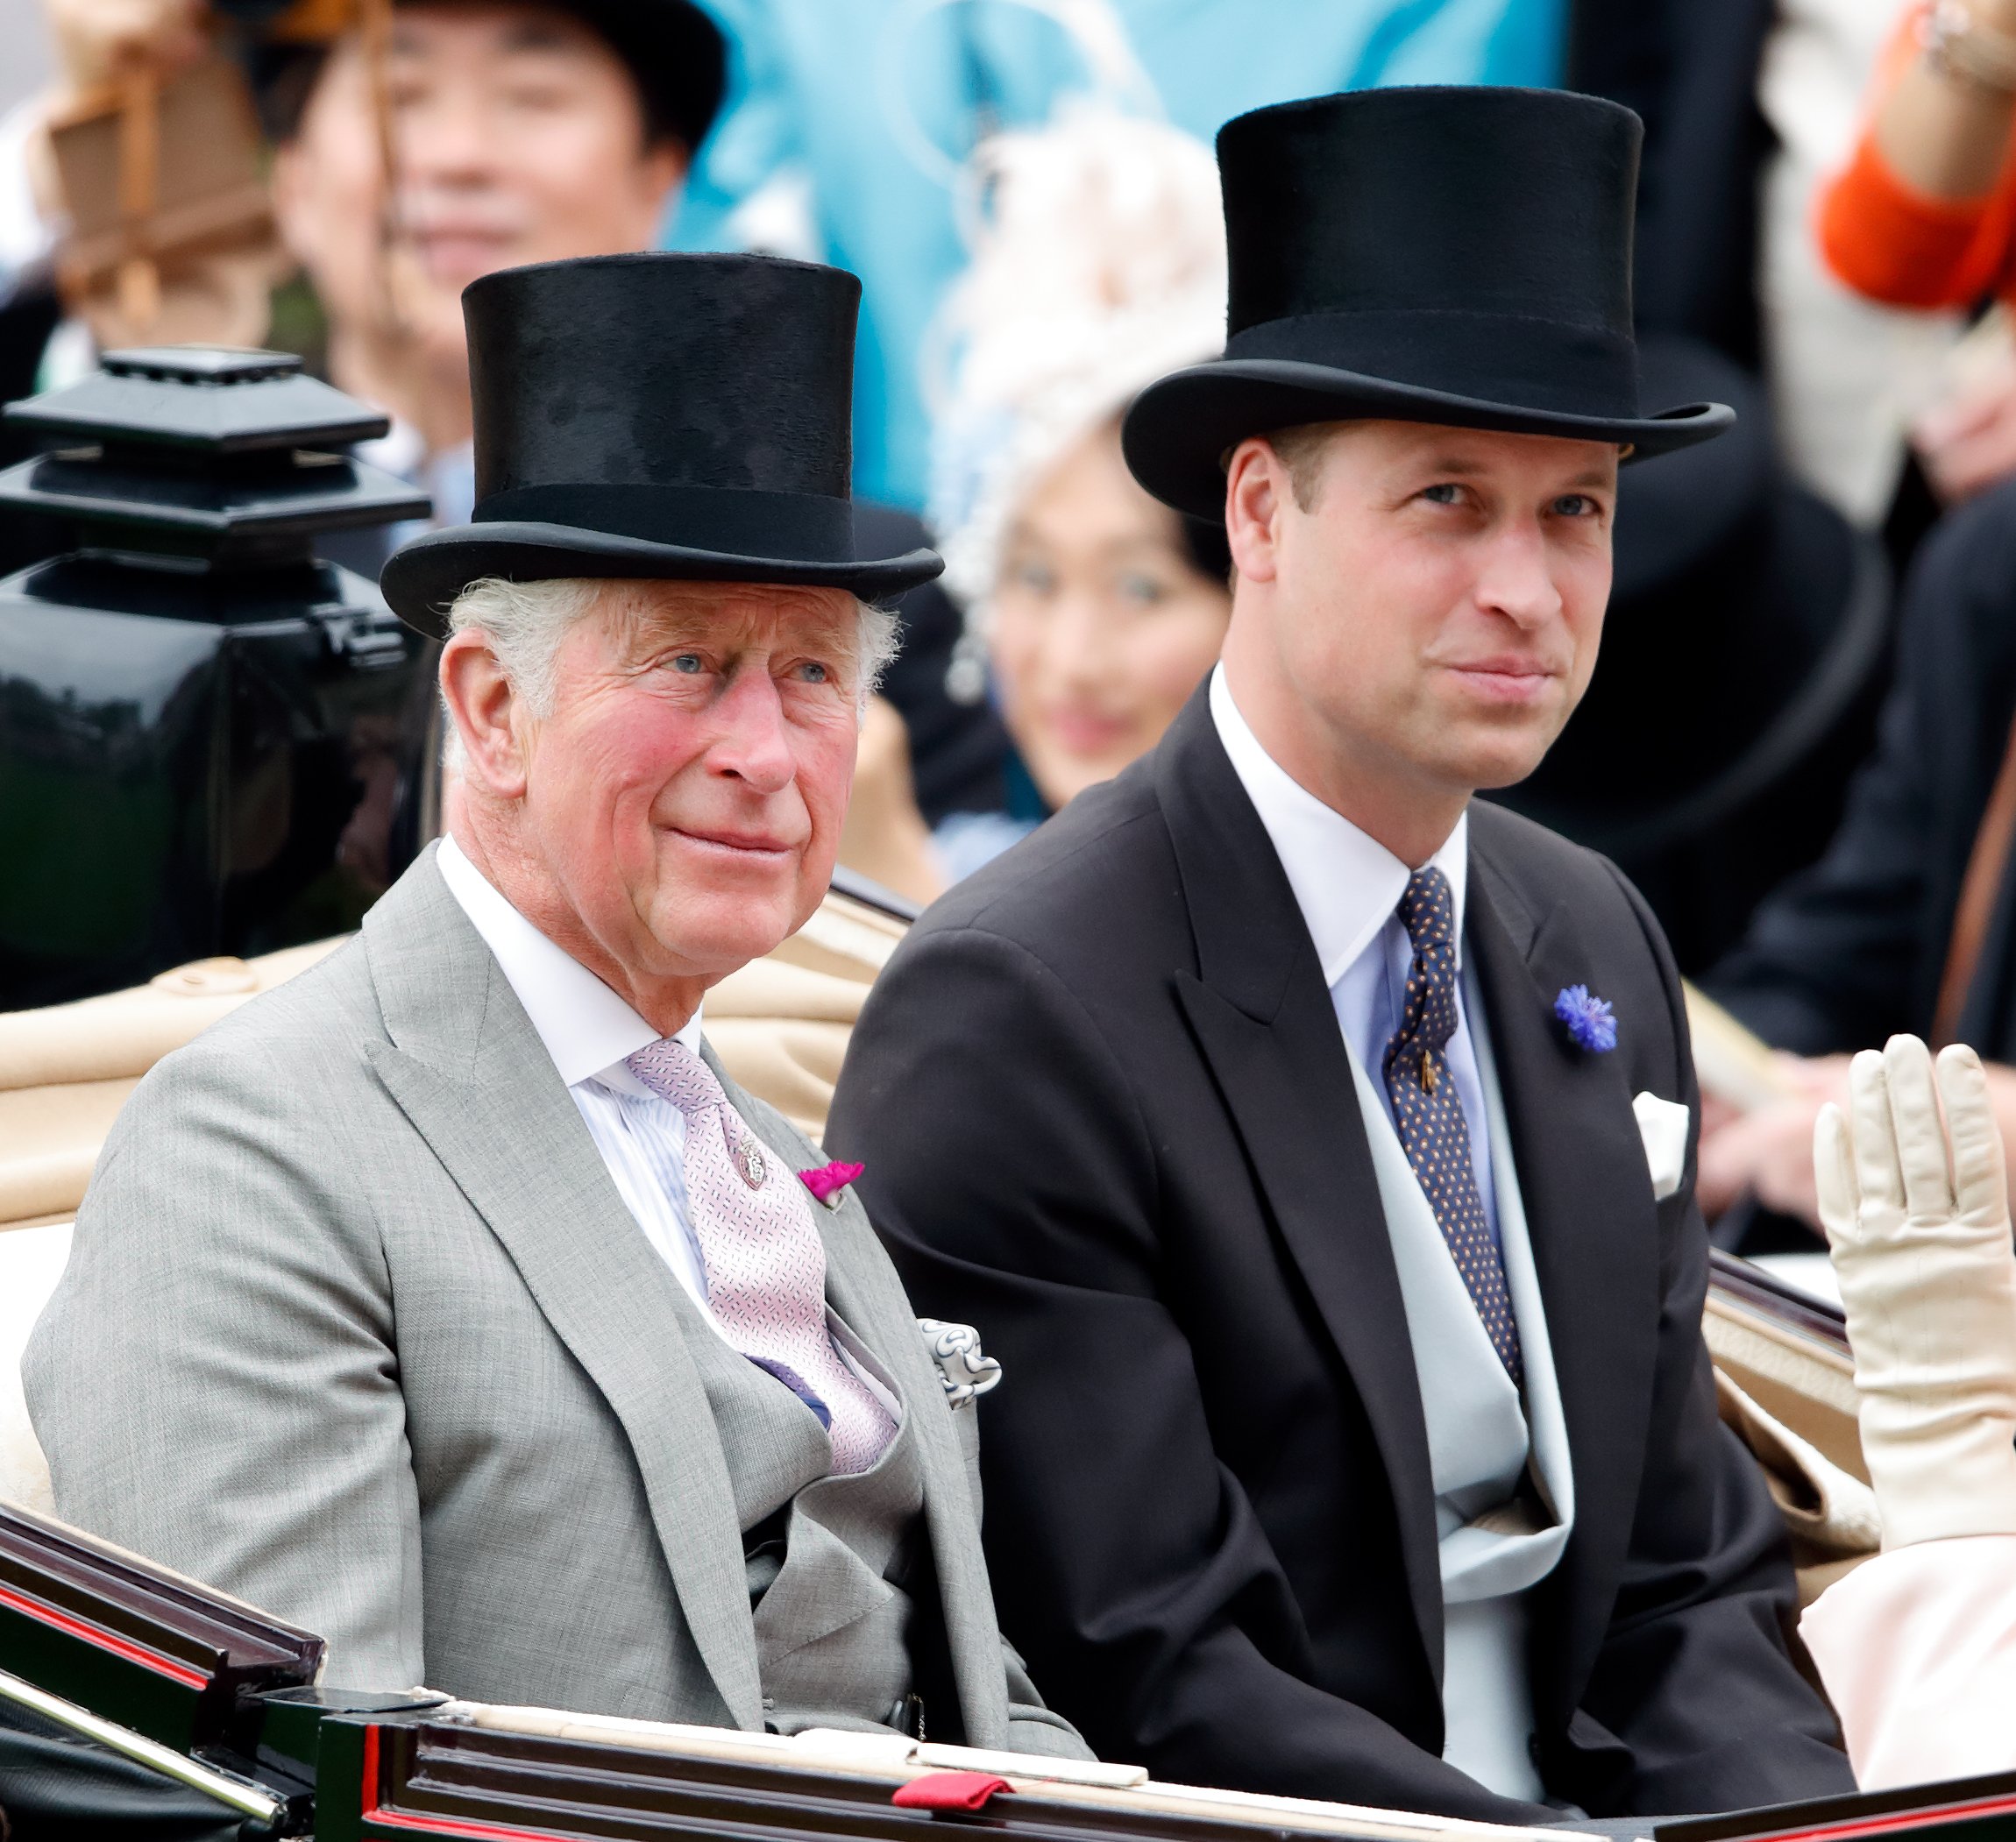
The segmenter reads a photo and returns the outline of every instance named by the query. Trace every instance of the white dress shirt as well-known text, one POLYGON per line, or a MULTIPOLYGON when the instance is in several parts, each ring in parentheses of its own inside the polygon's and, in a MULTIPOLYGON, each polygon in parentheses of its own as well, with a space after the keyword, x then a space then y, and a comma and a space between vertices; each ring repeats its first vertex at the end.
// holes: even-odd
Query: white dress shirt
MULTIPOLYGON (((659 1039, 657 1032, 609 987, 527 920, 471 862, 451 837, 443 839, 436 861, 448 888, 490 949, 568 1089, 621 1197, 652 1244, 712 1324, 704 1260, 689 1223, 684 1175, 685 1117, 677 1108, 639 1081, 625 1065, 626 1057, 659 1039)), ((700 1047, 701 1017, 698 1011, 675 1038, 697 1055, 700 1047)))
MULTIPOLYGON (((1395 1118, 1382 1074, 1385 1047, 1401 1023, 1413 946, 1395 910, 1412 874, 1405 863, 1298 783, 1267 753, 1234 704, 1222 663, 1212 673, 1208 697, 1214 722, 1232 764, 1268 833, 1310 932, 1343 1034, 1366 1072, 1390 1125, 1395 1118)), ((1494 1238, 1499 1233, 1487 1110, 1468 1022, 1462 941, 1467 871, 1467 815, 1428 861, 1444 873, 1452 893, 1457 946, 1456 1026, 1445 1052, 1463 1107, 1480 1197, 1494 1238)))

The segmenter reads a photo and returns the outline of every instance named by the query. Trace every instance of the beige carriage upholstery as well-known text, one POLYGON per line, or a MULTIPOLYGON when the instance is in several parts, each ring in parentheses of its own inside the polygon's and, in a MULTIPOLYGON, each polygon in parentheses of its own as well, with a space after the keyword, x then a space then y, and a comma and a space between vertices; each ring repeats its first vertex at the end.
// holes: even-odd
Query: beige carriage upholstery
MULTIPOLYGON (((165 974, 143 988, 39 1010, 0 1013, 0 1497, 47 1508, 48 1477, 20 1400, 20 1350, 67 1256, 68 1220, 81 1201, 98 1149, 124 1098, 153 1063, 251 996, 291 977, 342 943, 332 939, 255 959, 206 960, 165 974)), ((1840 1351, 1799 1335, 1737 1301, 1711 1293, 1706 1330, 1716 1363, 1722 1416, 1760 1460, 1793 1537, 1805 1599, 1877 1546, 1874 1509, 1857 1444, 1851 1365, 1840 1351)), ((902 936, 905 924, 883 910, 835 891, 796 936, 710 991, 705 1008, 706 1034, 735 1079, 820 1138, 853 1024, 869 988, 902 936)))
POLYGON ((0 1227, 68 1217, 81 1200, 99 1147, 124 1098, 153 1065, 249 997, 295 974, 341 943, 331 939, 252 960, 209 960, 167 972, 145 987, 45 1009, 0 1013, 0 1227))
POLYGON ((1704 1315, 1704 1333, 1714 1364, 1721 1415, 1756 1456, 1791 1535, 1802 1606, 1880 1548, 1880 1525, 1861 1449, 1852 1358, 1842 1343, 1764 1308, 1736 1289, 1712 1286, 1704 1315))

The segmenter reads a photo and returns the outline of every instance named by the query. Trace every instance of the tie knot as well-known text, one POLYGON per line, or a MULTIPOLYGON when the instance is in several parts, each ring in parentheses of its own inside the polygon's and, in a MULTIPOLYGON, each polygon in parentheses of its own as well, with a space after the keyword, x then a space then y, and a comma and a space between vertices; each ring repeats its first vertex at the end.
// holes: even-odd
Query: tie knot
POLYGON ((709 1109, 727 1106, 725 1092, 701 1057, 674 1038, 664 1038, 627 1057, 624 1064, 640 1082, 689 1116, 709 1109))
POLYGON ((1453 896, 1448 879, 1439 868, 1431 864, 1412 874, 1395 910, 1417 954, 1428 959, 1442 953, 1453 953, 1455 930, 1453 896))

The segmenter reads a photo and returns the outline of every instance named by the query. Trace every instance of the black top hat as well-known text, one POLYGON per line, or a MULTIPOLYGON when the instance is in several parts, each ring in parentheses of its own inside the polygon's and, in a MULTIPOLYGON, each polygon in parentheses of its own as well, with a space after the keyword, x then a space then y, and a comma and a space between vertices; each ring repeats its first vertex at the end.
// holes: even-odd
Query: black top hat
POLYGON ((464 290, 473 410, 476 499, 472 521, 417 536, 387 560, 380 583, 391 607, 411 626, 439 636, 452 599, 477 578, 640 577, 770 582, 841 587, 872 599, 890 596, 937 576, 943 564, 929 549, 872 558, 856 553, 850 503, 852 365, 859 280, 837 268, 750 255, 653 252, 576 259, 499 271, 464 290))
POLYGON ((1722 405, 1702 405, 1641 413, 1630 294, 1633 215, 1642 124, 1629 109, 1566 92, 1494 88, 1412 88, 1336 95, 1253 111, 1227 123, 1217 138, 1230 260, 1226 354, 1156 381, 1132 406, 1123 430, 1127 462, 1147 490, 1181 510, 1217 519, 1225 503, 1221 457, 1241 439, 1298 424, 1366 416, 1628 443, 1640 454, 1663 453, 1717 435, 1734 417, 1722 405))

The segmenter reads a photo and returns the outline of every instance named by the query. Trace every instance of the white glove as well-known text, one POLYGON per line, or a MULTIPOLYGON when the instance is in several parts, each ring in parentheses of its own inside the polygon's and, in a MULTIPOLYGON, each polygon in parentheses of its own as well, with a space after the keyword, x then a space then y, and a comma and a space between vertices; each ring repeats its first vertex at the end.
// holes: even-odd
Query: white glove
POLYGON ((1971 1049, 1955 1045, 1941 1052, 1936 1070, 1923 1042, 1903 1035, 1855 1058, 1849 1073, 1852 1123, 1830 1102, 1815 1123, 1815 1162, 1819 1210, 1828 1236, 1856 1361, 1862 1443, 1880 1510, 1885 1549, 1947 1537, 2016 1533, 2016 1273, 2003 1151, 1980 1060, 1971 1049))

